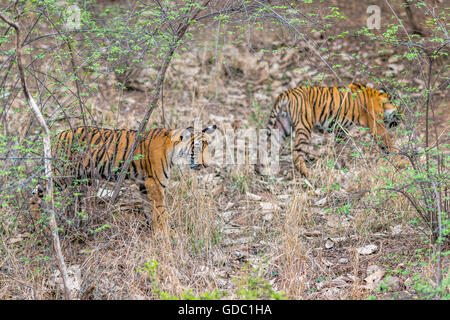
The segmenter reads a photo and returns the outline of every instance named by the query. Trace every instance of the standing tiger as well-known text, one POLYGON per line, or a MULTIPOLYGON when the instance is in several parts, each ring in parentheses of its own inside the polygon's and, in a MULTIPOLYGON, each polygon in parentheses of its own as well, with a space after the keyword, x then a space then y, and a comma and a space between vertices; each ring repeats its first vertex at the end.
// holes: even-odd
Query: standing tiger
MULTIPOLYGON (((174 162, 187 161, 191 169, 196 170, 206 167, 209 160, 208 142, 209 134, 215 131, 217 126, 213 125, 205 128, 200 132, 194 132, 193 126, 183 130, 153 129, 145 133, 143 138, 136 148, 126 178, 134 181, 139 187, 142 194, 146 195, 153 206, 153 222, 155 230, 160 230, 167 225, 167 214, 164 202, 164 190, 169 171, 174 162)), ((58 188, 63 189, 72 185, 74 179, 107 179, 111 181, 116 180, 128 155, 137 132, 130 129, 116 130, 92 127, 81 127, 61 132, 56 136, 51 152, 56 160, 53 165, 54 181, 58 188)), ((32 202, 32 209, 36 210, 36 202, 40 202, 35 198, 32 202)))
POLYGON ((295 140, 293 146, 293 163, 297 170, 307 178, 309 173, 305 163, 303 146, 308 144, 314 126, 330 131, 334 130, 337 138, 346 139, 345 129, 352 124, 368 127, 373 135, 385 143, 380 146, 388 152, 392 152, 392 143, 386 129, 398 125, 400 120, 396 107, 389 102, 389 95, 383 90, 376 90, 360 83, 350 84, 348 88, 340 87, 298 87, 284 91, 278 97, 271 112, 268 123, 269 131, 277 128, 275 132, 279 135, 279 139, 283 140, 291 134, 291 127, 295 132, 295 140))

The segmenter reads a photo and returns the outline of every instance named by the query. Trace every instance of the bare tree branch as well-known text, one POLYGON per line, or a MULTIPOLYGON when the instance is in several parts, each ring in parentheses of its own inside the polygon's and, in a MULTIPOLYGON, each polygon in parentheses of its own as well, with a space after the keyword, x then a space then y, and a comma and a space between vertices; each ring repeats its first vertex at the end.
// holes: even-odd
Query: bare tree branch
POLYGON ((50 205, 50 209, 46 210, 50 218, 50 225, 55 253, 58 267, 62 276, 65 296, 66 299, 71 299, 71 293, 68 284, 68 275, 61 249, 54 209, 53 196, 53 185, 51 161, 51 146, 50 133, 46 122, 40 110, 28 89, 22 61, 22 47, 20 39, 21 32, 21 28, 18 22, 14 22, 1 13, 0 14, 0 18, 13 28, 16 30, 16 55, 17 65, 22 86, 22 89, 31 109, 34 114, 44 133, 43 139, 44 159, 44 170, 47 181, 46 186, 46 195, 49 200, 50 205))

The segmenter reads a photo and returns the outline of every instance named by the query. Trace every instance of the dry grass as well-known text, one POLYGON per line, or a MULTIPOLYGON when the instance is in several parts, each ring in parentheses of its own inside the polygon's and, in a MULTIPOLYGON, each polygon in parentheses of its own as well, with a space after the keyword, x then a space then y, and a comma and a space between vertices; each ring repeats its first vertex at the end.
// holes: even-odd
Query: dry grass
MULTIPOLYGON (((410 204, 402 197, 376 203, 370 199, 373 190, 382 185, 382 177, 395 177, 399 174, 392 165, 381 159, 375 147, 362 147, 360 141, 372 141, 368 135, 355 129, 344 151, 335 148, 332 136, 313 135, 311 150, 319 157, 310 165, 312 189, 295 173, 291 165, 289 147, 283 149, 280 174, 274 177, 266 177, 255 174, 252 167, 230 165, 212 168, 196 173, 180 168, 173 168, 166 196, 173 234, 168 238, 152 236, 141 207, 142 201, 136 186, 126 185, 119 203, 113 208, 106 206, 107 199, 89 198, 81 203, 88 219, 79 219, 75 228, 60 222, 67 230, 61 234, 64 254, 68 266, 80 266, 81 284, 78 297, 86 299, 161 299, 161 293, 181 297, 191 289, 194 296, 216 291, 227 292, 227 298, 240 299, 246 296, 239 289, 249 289, 249 285, 255 278, 261 298, 270 298, 274 292, 284 292, 288 299, 364 299, 373 294, 381 298, 413 298, 416 294, 409 281, 416 272, 426 278, 432 278, 435 271, 427 257, 415 257, 414 250, 427 247, 418 228, 408 223, 417 216, 410 204), (367 266, 377 265, 400 277, 400 288, 383 292, 368 289, 364 280, 368 274, 367 266), (356 248, 375 243, 379 249, 371 255, 359 255, 356 248), (336 157, 344 159, 348 172, 335 169, 328 165, 336 157), (357 149, 361 157, 355 158, 349 154, 357 149), (394 273, 403 268, 408 268, 408 273, 394 273), (425 261, 425 267, 414 264, 425 261), (95 231, 106 224, 105 229, 95 231)), ((164 90, 164 101, 167 123, 172 127, 191 125, 193 119, 200 119, 205 123, 217 123, 222 130, 238 125, 245 127, 264 125, 274 99, 278 93, 304 80, 314 80, 319 62, 294 49, 278 53, 263 54, 250 51, 244 44, 232 45, 230 38, 216 51, 216 43, 211 41, 182 54, 170 68, 164 90), (299 65, 308 67, 312 72, 299 71, 299 65)), ((26 196, 22 195, 20 208, 2 208, 0 217, 0 299, 49 299, 62 298, 60 288, 54 284, 53 276, 56 269, 49 240, 41 233, 33 233, 31 218, 27 211, 26 196)), ((113 85, 113 78, 97 79, 101 91, 89 97, 90 111, 97 123, 113 127, 134 127, 143 114, 148 92, 122 91, 113 85)), ((267 47, 286 36, 276 32, 261 34, 254 31, 255 42, 267 47)), ((24 124, 31 120, 28 114, 19 121, 17 115, 12 114, 9 120, 24 124)), ((160 123, 160 114, 156 111, 151 118, 154 123, 160 123)), ((137 80, 146 79, 145 74, 153 71, 144 69, 137 80)), ((16 109, 24 108, 23 103, 16 100, 16 109)), ((353 76, 350 70, 343 77, 350 80, 353 76)), ((336 41, 331 45, 349 45, 336 41)), ((19 136, 24 137, 25 131, 21 128, 19 136)), ((348 52, 359 49, 349 46, 348 52)))

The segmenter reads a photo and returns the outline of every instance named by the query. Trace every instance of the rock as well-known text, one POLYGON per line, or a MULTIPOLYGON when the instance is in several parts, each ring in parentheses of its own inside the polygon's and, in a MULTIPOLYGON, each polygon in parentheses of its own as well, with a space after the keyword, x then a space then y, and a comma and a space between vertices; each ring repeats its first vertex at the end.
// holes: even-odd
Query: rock
POLYGON ((391 226, 391 232, 393 236, 395 236, 401 234, 403 230, 402 225, 398 225, 394 226, 391 226))
POLYGON ((338 261, 339 263, 344 264, 348 263, 350 261, 346 258, 340 258, 338 261))
POLYGON ((365 287, 370 290, 374 290, 378 288, 379 288, 380 285, 383 277, 384 277, 385 273, 386 272, 382 270, 378 270, 372 273, 364 279, 366 283, 366 285, 365 287))
POLYGON ((347 238, 349 237, 335 237, 333 238, 328 238, 331 240, 336 243, 339 242, 343 242, 349 239, 347 238))
POLYGON ((356 249, 357 253, 361 255, 369 255, 374 253, 378 250, 378 246, 374 244, 369 244, 369 245, 362 247, 356 249))
POLYGON ((268 221, 269 221, 273 219, 273 214, 271 213, 269 213, 263 216, 263 220, 268 221))
POLYGON ((263 210, 272 211, 279 210, 280 208, 279 206, 271 202, 260 202, 261 209, 263 210))
POLYGON ((223 233, 227 235, 234 234, 240 234, 242 233, 242 229, 234 227, 225 227, 222 231, 223 233))
POLYGON ((108 189, 99 187, 97 192, 97 196, 100 198, 111 198, 113 193, 113 190, 108 189))
POLYGON ((247 192, 246 194, 247 198, 251 200, 259 201, 263 198, 261 196, 257 195, 247 192))
POLYGON ((236 245, 241 244, 247 244, 249 243, 254 239, 250 237, 240 237, 242 238, 232 239, 225 239, 223 243, 224 246, 236 245))
POLYGON ((325 197, 319 200, 314 203, 315 205, 320 207, 324 206, 327 200, 327 196, 325 196, 325 197))
POLYGON ((334 243, 331 239, 327 239, 325 243, 325 247, 326 249, 330 249, 334 247, 334 243))
POLYGON ((393 64, 388 64, 388 68, 393 71, 392 72, 392 73, 397 74, 402 71, 403 71, 404 67, 403 65, 393 64))
POLYGON ((230 219, 231 217, 231 216, 235 214, 235 211, 226 211, 222 213, 221 214, 224 219, 230 219))
POLYGON ((315 195, 320 196, 322 193, 323 195, 323 190, 320 188, 316 189, 315 188, 314 193, 315 195))

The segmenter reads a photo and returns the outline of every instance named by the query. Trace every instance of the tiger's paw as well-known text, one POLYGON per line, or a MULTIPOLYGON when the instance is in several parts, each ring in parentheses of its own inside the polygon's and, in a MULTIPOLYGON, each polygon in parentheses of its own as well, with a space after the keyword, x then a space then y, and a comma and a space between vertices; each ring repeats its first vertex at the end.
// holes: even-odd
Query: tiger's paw
POLYGON ((297 162, 296 164, 295 162, 295 167, 298 172, 305 178, 308 179, 310 175, 308 170, 304 162, 297 162))

